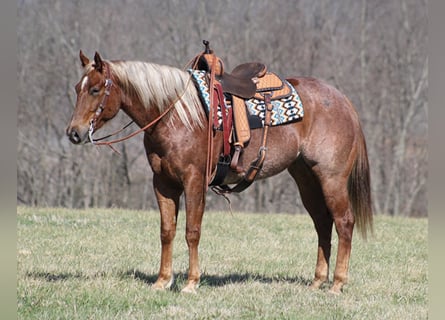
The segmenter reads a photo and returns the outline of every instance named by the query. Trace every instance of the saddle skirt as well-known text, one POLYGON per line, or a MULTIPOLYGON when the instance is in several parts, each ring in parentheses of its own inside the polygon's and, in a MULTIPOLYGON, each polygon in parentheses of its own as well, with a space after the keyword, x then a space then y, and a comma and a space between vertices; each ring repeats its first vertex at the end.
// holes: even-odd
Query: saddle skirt
MULTIPOLYGON (((252 98, 243 99, 245 104, 251 129, 259 128, 264 126, 265 113, 266 105, 262 94, 266 92, 272 92, 271 103, 273 107, 271 114, 271 126, 281 125, 297 121, 302 119, 304 115, 303 105, 299 96, 296 90, 288 81, 280 79, 275 74, 268 72, 264 77, 260 78, 257 87, 257 91, 252 98), (272 74, 273 76, 267 77, 268 74, 272 74)), ((208 75, 206 71, 200 70, 188 69, 187 71, 191 74, 200 96, 202 102, 205 107, 207 115, 210 109, 210 94, 208 82, 208 75)), ((222 115, 221 106, 218 106, 218 122, 221 127, 222 121, 222 115)), ((231 95, 225 95, 226 105, 232 105, 231 95)))

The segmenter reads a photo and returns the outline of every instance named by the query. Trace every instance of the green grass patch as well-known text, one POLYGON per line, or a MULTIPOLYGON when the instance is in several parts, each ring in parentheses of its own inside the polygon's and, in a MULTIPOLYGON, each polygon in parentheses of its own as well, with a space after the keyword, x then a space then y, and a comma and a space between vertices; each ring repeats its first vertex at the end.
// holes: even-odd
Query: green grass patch
MULTIPOLYGON (((313 291, 308 288, 314 272, 316 253, 316 234, 309 216, 280 214, 268 215, 237 213, 233 214, 209 212, 205 214, 200 248, 201 284, 197 295, 180 294, 180 290, 185 283, 188 264, 188 255, 185 240, 185 217, 181 211, 174 253, 175 284, 171 290, 162 292, 152 290, 150 286, 156 279, 160 260, 159 213, 152 211, 148 212, 111 209, 78 210, 18 207, 17 278, 18 319, 428 319, 427 236, 427 219, 394 218, 383 216, 375 216, 375 237, 365 241, 354 235, 350 272, 350 282, 339 297, 328 294, 328 286, 320 290, 313 291)), ((335 266, 337 238, 334 234, 331 266, 335 266)))

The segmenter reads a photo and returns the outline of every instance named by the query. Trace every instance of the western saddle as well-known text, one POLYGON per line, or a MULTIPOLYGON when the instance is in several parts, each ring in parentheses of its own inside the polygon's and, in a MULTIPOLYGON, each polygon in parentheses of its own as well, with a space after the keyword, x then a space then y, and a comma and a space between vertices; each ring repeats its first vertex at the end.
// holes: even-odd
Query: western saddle
POLYGON ((272 108, 271 100, 279 99, 291 95, 291 89, 287 83, 282 80, 274 73, 267 71, 267 66, 259 62, 250 62, 241 64, 234 68, 231 73, 226 73, 222 61, 209 46, 209 41, 203 40, 205 50, 191 61, 194 69, 206 71, 209 76, 210 99, 211 103, 209 114, 209 140, 207 160, 207 186, 210 185, 219 193, 241 192, 252 184, 257 174, 261 170, 266 154, 266 146, 268 129, 270 125, 272 108), (229 168, 237 173, 242 173, 243 169, 238 166, 238 161, 243 149, 250 139, 250 129, 245 100, 254 98, 265 103, 265 114, 262 141, 257 158, 251 164, 241 181, 232 188, 226 185, 222 185, 224 179, 228 172, 229 168), (223 109, 223 123, 224 149, 217 166, 216 172, 212 179, 211 157, 213 144, 211 131, 217 127, 210 125, 216 118, 218 103, 223 109), (232 126, 232 115, 233 117, 233 129, 232 126), (225 122, 231 123, 228 126, 225 122), (224 100, 224 96, 229 98, 224 100))

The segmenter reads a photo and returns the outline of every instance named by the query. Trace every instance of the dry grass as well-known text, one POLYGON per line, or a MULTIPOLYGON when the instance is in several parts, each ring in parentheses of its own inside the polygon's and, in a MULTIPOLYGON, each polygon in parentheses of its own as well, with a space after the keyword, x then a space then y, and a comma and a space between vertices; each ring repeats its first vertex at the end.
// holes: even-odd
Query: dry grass
MULTIPOLYGON (((172 290, 163 292, 153 291, 149 285, 155 281, 158 269, 160 250, 158 213, 122 210, 94 209, 83 211, 76 210, 18 207, 18 319, 427 319, 427 220, 376 216, 375 238, 365 242, 358 237, 354 239, 349 283, 341 296, 333 296, 327 292, 327 287, 313 292, 307 286, 312 278, 315 264, 316 235, 308 215, 274 215, 206 213, 200 250, 202 276, 202 284, 197 295, 183 295, 179 291, 185 281, 188 264, 187 249, 184 239, 184 215, 180 212, 180 225, 175 243, 174 262, 176 281, 172 290)), ((337 252, 335 238, 333 252, 337 252)))

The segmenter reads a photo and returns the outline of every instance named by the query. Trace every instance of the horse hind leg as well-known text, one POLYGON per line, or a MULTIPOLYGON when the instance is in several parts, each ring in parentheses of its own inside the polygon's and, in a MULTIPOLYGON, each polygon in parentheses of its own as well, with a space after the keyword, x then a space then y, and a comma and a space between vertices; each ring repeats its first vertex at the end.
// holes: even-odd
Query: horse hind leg
POLYGON ((348 273, 352 242, 352 238, 355 220, 351 207, 351 205, 347 188, 347 179, 339 177, 332 177, 327 179, 322 179, 321 184, 325 196, 326 204, 335 224, 335 228, 338 236, 338 243, 336 265, 334 273, 334 282, 331 288, 330 292, 336 294, 340 293, 343 287, 348 281, 348 273))
POLYGON ((318 179, 312 171, 310 167, 306 164, 301 156, 288 170, 296 182, 298 186, 303 204, 310 215, 313 221, 317 234, 318 238, 317 259, 314 278, 310 288, 317 289, 329 279, 329 263, 331 251, 331 243, 333 220, 326 205, 320 183, 318 179))

